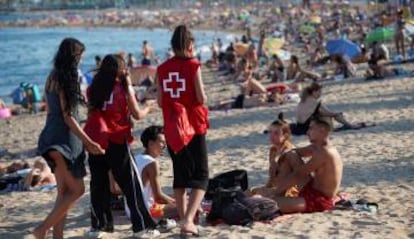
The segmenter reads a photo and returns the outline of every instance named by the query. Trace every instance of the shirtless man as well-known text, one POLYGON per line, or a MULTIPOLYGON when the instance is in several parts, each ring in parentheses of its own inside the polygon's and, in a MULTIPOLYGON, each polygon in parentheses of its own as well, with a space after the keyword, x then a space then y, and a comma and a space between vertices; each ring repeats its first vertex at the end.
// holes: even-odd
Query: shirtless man
POLYGON ((280 181, 277 188, 276 193, 282 193, 287 189, 294 185, 300 185, 309 180, 301 190, 298 198, 279 197, 275 198, 281 211, 284 213, 307 212, 319 212, 332 209, 334 206, 334 197, 337 193, 341 182, 343 167, 341 157, 333 145, 329 142, 329 137, 332 127, 330 123, 322 119, 315 118, 311 123, 308 131, 308 135, 312 145, 303 148, 299 148, 294 150, 299 157, 312 157, 306 164, 297 167, 294 172, 280 181), (313 177, 310 177, 311 173, 313 173, 313 177))
POLYGON ((146 40, 143 41, 142 52, 142 59, 141 64, 147 66, 151 65, 151 59, 153 55, 153 51, 146 40))

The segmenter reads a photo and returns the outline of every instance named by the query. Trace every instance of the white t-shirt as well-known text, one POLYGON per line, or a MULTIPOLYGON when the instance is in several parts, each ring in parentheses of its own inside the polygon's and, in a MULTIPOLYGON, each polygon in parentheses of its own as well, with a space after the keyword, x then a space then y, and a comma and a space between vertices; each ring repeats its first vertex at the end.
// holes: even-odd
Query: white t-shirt
POLYGON ((315 98, 311 96, 307 96, 309 97, 303 102, 299 102, 296 114, 297 123, 305 123, 312 115, 315 111, 320 101, 319 99, 315 99, 315 98))
POLYGON ((155 160, 152 156, 145 154, 139 154, 135 156, 136 164, 140 174, 143 185, 142 191, 146 207, 149 209, 153 204, 154 203, 153 194, 149 180, 148 181, 144 183, 143 179, 142 177, 144 168, 151 163, 155 162, 155 160))

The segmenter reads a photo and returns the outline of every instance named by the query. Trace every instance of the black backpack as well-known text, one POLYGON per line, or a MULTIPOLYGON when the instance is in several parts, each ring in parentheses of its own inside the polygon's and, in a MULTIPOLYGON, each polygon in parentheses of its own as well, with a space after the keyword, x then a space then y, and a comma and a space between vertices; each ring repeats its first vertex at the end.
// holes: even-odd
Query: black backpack
POLYGON ((223 211, 237 200, 238 201, 245 197, 245 195, 239 186, 235 186, 237 187, 227 188, 227 189, 219 187, 215 189, 212 200, 212 204, 210 212, 208 213, 207 220, 210 224, 216 220, 224 218, 223 217, 223 211))
POLYGON ((223 189, 229 189, 239 187, 241 191, 245 191, 248 187, 248 180, 247 171, 245 170, 232 170, 218 175, 211 179, 209 181, 208 187, 205 195, 205 199, 209 200, 213 200, 215 193, 219 190, 216 190, 220 188, 223 189))
POLYGON ((224 208, 221 216, 224 222, 230 225, 240 225, 244 226, 252 222, 257 221, 266 221, 271 220, 280 215, 281 215, 278 207, 275 201, 269 198, 263 197, 244 197, 242 198, 236 198, 231 204, 224 208))

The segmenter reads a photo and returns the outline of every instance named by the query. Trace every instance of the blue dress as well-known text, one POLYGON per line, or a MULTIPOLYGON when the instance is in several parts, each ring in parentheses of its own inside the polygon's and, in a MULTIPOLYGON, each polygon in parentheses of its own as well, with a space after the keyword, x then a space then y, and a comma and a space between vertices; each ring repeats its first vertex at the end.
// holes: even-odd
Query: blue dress
MULTIPOLYGON (((87 158, 82 142, 69 128, 64 121, 61 108, 59 96, 55 91, 45 92, 48 104, 48 111, 46 123, 39 137, 38 144, 38 153, 44 157, 53 172, 56 165, 53 159, 49 155, 49 151, 58 151, 64 158, 69 170, 75 178, 81 178, 86 175, 86 171, 84 162, 87 158)), ((76 107, 72 115, 78 122, 78 109, 76 107)))

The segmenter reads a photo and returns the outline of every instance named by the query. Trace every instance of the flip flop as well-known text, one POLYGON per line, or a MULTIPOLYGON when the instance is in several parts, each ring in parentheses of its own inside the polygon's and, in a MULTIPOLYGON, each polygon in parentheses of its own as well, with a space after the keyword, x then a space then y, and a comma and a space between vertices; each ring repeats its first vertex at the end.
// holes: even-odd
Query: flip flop
POLYGON ((197 226, 197 230, 196 232, 192 231, 183 231, 183 229, 180 233, 180 239, 184 239, 197 238, 206 237, 207 234, 202 230, 198 227, 197 226))

